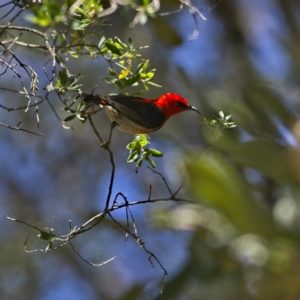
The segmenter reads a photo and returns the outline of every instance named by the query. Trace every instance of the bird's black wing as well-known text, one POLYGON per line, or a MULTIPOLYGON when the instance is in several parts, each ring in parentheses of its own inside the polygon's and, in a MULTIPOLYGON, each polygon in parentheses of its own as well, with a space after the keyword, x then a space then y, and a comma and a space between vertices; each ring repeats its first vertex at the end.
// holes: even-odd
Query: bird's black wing
POLYGON ((110 105, 118 111, 134 122, 148 128, 159 128, 164 124, 165 120, 165 116, 163 112, 160 108, 156 106, 154 102, 150 100, 146 100, 142 98, 122 95, 103 97, 109 105, 110 105))

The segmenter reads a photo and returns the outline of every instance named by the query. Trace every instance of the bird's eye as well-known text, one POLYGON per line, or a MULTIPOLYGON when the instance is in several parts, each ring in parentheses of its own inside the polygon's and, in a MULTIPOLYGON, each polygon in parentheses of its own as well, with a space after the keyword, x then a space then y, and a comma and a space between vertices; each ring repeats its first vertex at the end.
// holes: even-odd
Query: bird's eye
POLYGON ((176 101, 176 105, 179 107, 185 108, 187 106, 181 101, 176 101))

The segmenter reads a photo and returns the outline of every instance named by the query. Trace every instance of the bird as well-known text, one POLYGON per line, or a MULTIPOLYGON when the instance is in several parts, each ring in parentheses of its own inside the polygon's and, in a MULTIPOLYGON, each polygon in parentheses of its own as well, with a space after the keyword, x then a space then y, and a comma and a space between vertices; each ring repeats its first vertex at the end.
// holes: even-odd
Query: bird
MULTIPOLYGON (((175 93, 167 93, 162 95, 156 99, 147 99, 135 96, 123 95, 103 96, 84 93, 81 93, 81 98, 86 104, 93 105, 98 105, 102 108, 104 108, 111 122, 111 132, 115 126, 121 131, 133 134, 147 134, 159 130, 168 120, 173 115, 189 110, 195 111, 200 113, 197 108, 189 104, 185 98, 175 93)), ((110 132, 109 142, 111 137, 111 133, 110 132)))

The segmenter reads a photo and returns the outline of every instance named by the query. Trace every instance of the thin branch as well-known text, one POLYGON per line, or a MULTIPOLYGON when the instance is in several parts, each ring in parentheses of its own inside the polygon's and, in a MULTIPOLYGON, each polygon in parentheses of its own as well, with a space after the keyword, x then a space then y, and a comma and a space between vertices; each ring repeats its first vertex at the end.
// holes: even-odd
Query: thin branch
POLYGON ((4 30, 6 29, 20 31, 24 31, 28 32, 33 33, 43 38, 44 39, 46 38, 46 34, 40 31, 33 28, 23 26, 9 25, 0 25, 0 29, 4 30))
POLYGON ((109 190, 107 196, 105 208, 105 211, 107 211, 109 207, 110 199, 111 199, 112 191, 115 175, 115 165, 113 155, 113 153, 109 147, 109 144, 107 147, 105 144, 103 141, 103 140, 95 126, 90 115, 88 113, 88 119, 91 125, 94 132, 98 138, 101 143, 101 147, 103 147, 109 153, 110 161, 112 168, 111 173, 109 186, 109 190))
POLYGON ((65 241, 57 246, 53 248, 49 249, 46 248, 48 247, 46 247, 42 249, 27 250, 27 243, 29 238, 27 237, 24 244, 24 252, 28 253, 28 254, 37 252, 41 252, 45 253, 51 250, 53 251, 63 247, 70 241, 65 241))
POLYGON ((25 86, 24 80, 23 79, 21 75, 16 71, 15 66, 16 65, 11 65, 5 61, 1 59, 0 58, 0 63, 2 63, 10 69, 19 79, 23 88, 25 95, 24 93, 25 97, 29 100, 28 101, 27 107, 25 111, 27 111, 30 104, 31 99, 27 90, 25 86))
POLYGON ((41 252, 45 252, 45 250, 43 249, 37 249, 31 250, 27 250, 27 244, 29 237, 27 237, 24 243, 23 251, 30 254, 30 253, 41 252))
POLYGON ((98 13, 98 18, 103 17, 109 15, 113 13, 117 10, 118 6, 118 4, 116 0, 112 0, 108 1, 110 2, 110 7, 98 13))
POLYGON ((31 134, 44 137, 46 135, 42 134, 36 133, 25 129, 19 128, 20 122, 17 126, 13 127, 10 126, 1 122, 0 121, 0 126, 2 126, 13 130, 26 132, 31 134))
MULTIPOLYGON (((48 38, 46 34, 38 30, 28 27, 12 25, 0 25, 0 29, 2 29, 1 33, 6 29, 10 30, 14 30, 23 32, 24 31, 32 33, 37 35, 41 37, 44 41, 46 47, 54 61, 57 59, 55 51, 50 45, 48 38)), ((60 65, 62 65, 60 61, 60 65)))
POLYGON ((116 207, 113 207, 109 209, 109 212, 111 212, 115 210, 120 209, 127 206, 141 205, 142 204, 151 203, 153 204, 159 202, 171 201, 180 202, 194 203, 194 201, 188 199, 178 198, 173 198, 167 197, 169 198, 160 198, 148 200, 143 200, 131 202, 129 202, 126 204, 120 204, 116 207))
POLYGON ((11 4, 14 4, 15 7, 17 5, 14 3, 19 1, 10 1, 5 3, 1 5, 0 4, 0 8, 2 8, 11 4))
MULTIPOLYGON (((10 107, 12 108, 7 107, 2 104, 0 104, 0 107, 8 111, 8 112, 13 111, 26 109, 27 107, 28 106, 22 106, 14 108, 10 107)), ((43 99, 39 101, 34 104, 31 104, 29 107, 30 108, 36 106, 38 104, 40 104, 46 100, 44 98, 40 96, 36 96, 37 98, 41 98, 43 99)), ((0 89, 4 89, 2 88, 0 88, 0 89)))
POLYGON ((191 14, 194 15, 198 15, 201 19, 205 21, 207 20, 204 16, 196 7, 191 4, 190 0, 179 0, 182 4, 188 7, 191 14))
POLYGON ((152 267, 154 267, 153 263, 152 262, 152 258, 156 261, 164 272, 165 276, 166 275, 168 274, 166 269, 165 269, 160 261, 152 252, 147 249, 144 242, 138 236, 133 233, 129 231, 120 223, 114 218, 110 212, 108 212, 108 214, 112 220, 116 224, 124 230, 128 232, 128 234, 132 236, 140 247, 144 249, 145 252, 149 254, 149 260, 151 264, 152 267))
MULTIPOLYGON (((0 107, 8 111, 8 112, 18 110, 26 109, 28 106, 26 105, 27 106, 14 107, 16 108, 10 107, 10 108, 5 106, 2 104, 0 104, 0 107)), ((41 96, 39 96, 32 94, 29 93, 29 95, 33 97, 39 98, 42 99, 34 104, 29 105, 29 108, 32 107, 37 106, 35 105, 40 104, 45 101, 45 97, 41 96)), ((0 87, 0 90, 3 90, 12 92, 17 93, 21 95, 24 95, 24 92, 11 89, 0 87)))
MULTIPOLYGON (((120 193, 117 193, 114 200, 112 204, 112 207, 118 207, 119 204, 128 204, 128 200, 127 199, 123 193, 119 192, 120 193), (117 200, 120 195, 123 198, 124 202, 124 203, 117 202, 117 200)), ((128 205, 125 206, 126 218, 126 223, 127 231, 125 231, 125 240, 127 240, 128 236, 129 227, 130 227, 128 214, 129 208, 128 210, 128 205)))
POLYGON ((184 7, 184 6, 188 7, 190 13, 193 18, 195 25, 195 27, 192 35, 187 39, 192 40, 198 39, 197 38, 199 34, 199 26, 197 17, 199 16, 203 21, 206 21, 207 20, 205 16, 194 6, 192 5, 190 0, 180 0, 178 1, 182 3, 181 4, 178 10, 167 12, 161 13, 158 15, 162 16, 166 16, 175 13, 179 13, 184 7))
POLYGON ((152 192, 152 185, 150 185, 149 188, 148 201, 150 201, 152 192))
POLYGON ((59 122, 61 122, 61 121, 60 117, 55 109, 51 103, 51 102, 48 97, 49 96, 49 92, 48 91, 45 97, 46 100, 53 112, 59 122))
POLYGON ((27 226, 37 230, 40 231, 41 231, 38 227, 31 225, 23 221, 13 218, 9 217, 5 214, 4 213, 4 217, 8 220, 16 222, 21 223, 27 226))
MULTIPOLYGON (((199 158, 210 145, 212 141, 211 139, 211 142, 207 143, 201 150, 194 160, 195 163, 199 158)), ((181 183, 177 189, 174 194, 174 198, 177 195, 182 188, 186 179, 186 178, 185 176, 181 183)))
POLYGON ((104 145, 104 141, 96 128, 92 119, 90 115, 91 114, 87 114, 88 119, 93 130, 99 140, 100 140, 102 146, 103 143, 104 145))
POLYGON ((86 222, 80 227, 78 232, 80 232, 80 234, 83 230, 85 231, 89 230, 96 226, 98 224, 105 218, 106 214, 105 212, 102 212, 92 218, 86 222), (94 224, 87 228, 84 227, 88 226, 91 223, 95 221, 96 220, 98 221, 94 223, 94 224))
POLYGON ((111 166, 112 166, 111 174, 109 186, 109 191, 107 195, 105 210, 106 211, 108 210, 111 197, 112 193, 113 183, 114 185, 115 169, 115 165, 113 157, 113 153, 110 148, 107 148, 107 150, 109 153, 111 166))
POLYGON ((113 257, 109 259, 108 260, 98 264, 93 263, 84 258, 78 251, 71 242, 70 240, 69 243, 76 254, 85 262, 90 265, 94 267, 99 267, 104 265, 114 260, 115 258, 116 260, 116 256, 113 257))
POLYGON ((148 165, 148 169, 152 171, 153 173, 157 174, 161 177, 165 184, 165 185, 169 192, 171 196, 172 199, 174 196, 174 195, 171 190, 168 184, 166 179, 165 178, 161 173, 157 171, 152 168, 151 169, 148 165))
MULTIPOLYGON (((0 36, 2 36, 2 35, 5 30, 5 28, 8 28, 13 21, 24 11, 30 6, 28 5, 26 5, 22 7, 16 14, 7 24, 3 26, 3 28, 0 32, 0 36)), ((1 25, 0 28, 2 27, 1 25)))

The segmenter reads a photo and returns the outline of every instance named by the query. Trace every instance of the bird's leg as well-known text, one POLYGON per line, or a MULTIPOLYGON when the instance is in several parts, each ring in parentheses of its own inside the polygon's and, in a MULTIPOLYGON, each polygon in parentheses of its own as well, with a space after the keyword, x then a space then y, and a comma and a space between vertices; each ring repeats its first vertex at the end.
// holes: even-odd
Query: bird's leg
POLYGON ((104 148, 108 148, 110 145, 111 140, 112 136, 113 129, 118 125, 114 120, 113 122, 111 122, 110 132, 108 141, 107 141, 101 144, 103 145, 100 145, 104 148))
POLYGON ((99 111, 103 110, 103 107, 101 107, 97 110, 95 110, 95 106, 93 105, 89 105, 91 106, 87 106, 86 110, 86 114, 87 113, 92 116, 99 112, 99 111))

